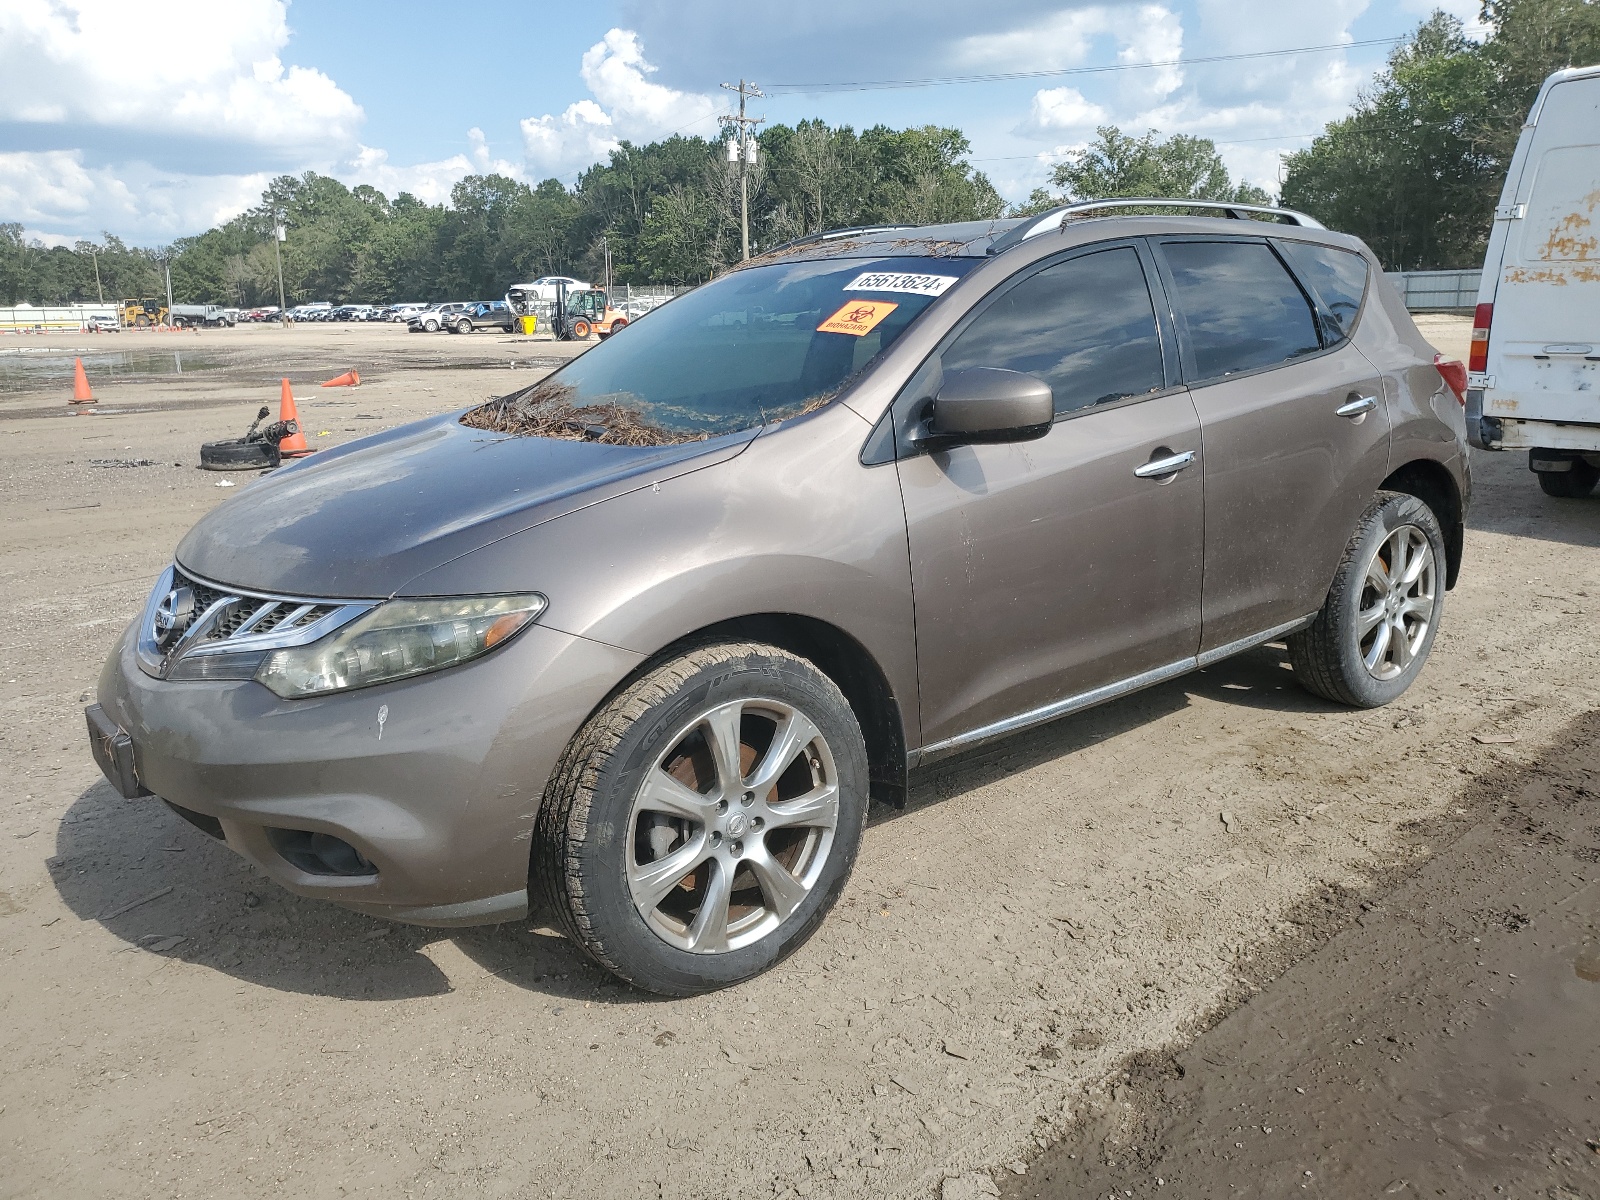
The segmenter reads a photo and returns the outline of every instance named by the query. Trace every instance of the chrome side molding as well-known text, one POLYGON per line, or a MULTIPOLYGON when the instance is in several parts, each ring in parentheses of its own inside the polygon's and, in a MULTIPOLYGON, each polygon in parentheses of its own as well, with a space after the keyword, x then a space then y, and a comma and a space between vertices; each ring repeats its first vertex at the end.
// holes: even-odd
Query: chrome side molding
POLYGON ((923 747, 907 755, 910 767, 1087 709, 1213 664, 1306 627, 1316 617, 1313 613, 1190 657, 1131 676, 977 728, 923 747))

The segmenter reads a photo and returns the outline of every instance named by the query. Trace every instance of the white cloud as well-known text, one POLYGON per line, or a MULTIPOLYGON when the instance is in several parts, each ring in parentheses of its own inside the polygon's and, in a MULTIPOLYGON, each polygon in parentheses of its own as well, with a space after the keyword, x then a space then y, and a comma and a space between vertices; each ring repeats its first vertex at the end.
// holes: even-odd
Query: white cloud
MULTIPOLYGON (((1093 39, 1114 39, 1120 63, 1163 61, 1188 57, 1184 65, 1085 77, 1078 87, 1044 87, 1034 94, 1026 118, 1012 132, 1023 139, 1057 143, 1053 157, 1088 138, 1097 125, 1114 124, 1136 137, 1153 128, 1165 136, 1180 133, 1212 138, 1234 174, 1275 192, 1279 184, 1282 153, 1302 146, 1330 120, 1344 114, 1384 51, 1365 50, 1359 66, 1343 51, 1203 63, 1192 59, 1280 50, 1285 47, 1336 44, 1352 40, 1351 25, 1367 8, 1368 0, 1324 0, 1315 7, 1283 4, 1280 0, 1195 0, 1186 30, 1175 11, 1156 4, 1102 5, 1049 16, 1034 27, 966 41, 968 54, 1015 54, 1020 69, 1058 69, 1078 65, 1094 52, 1093 39)), ((1021 192, 1023 180, 1019 176, 1007 190, 1021 192)))
POLYGON ((677 90, 652 82, 646 77, 657 69, 646 60, 636 32, 615 27, 583 55, 580 76, 594 98, 575 101, 560 114, 525 118, 520 123, 528 169, 542 175, 563 175, 603 159, 624 140, 650 141, 681 132, 707 136, 715 132, 714 118, 728 110, 722 97, 677 90))
POLYGON ((1110 121, 1110 112, 1098 104, 1087 101, 1077 89, 1068 86, 1039 90, 1033 98, 1031 111, 1027 125, 1031 130, 1048 131, 1093 129, 1110 121))
POLYGON ((390 195, 406 190, 433 204, 447 200, 454 183, 467 173, 495 171, 520 178, 520 165, 494 157, 481 129, 467 131, 468 152, 405 167, 391 163, 387 152, 359 142, 364 113, 357 102, 324 73, 284 63, 280 56, 290 39, 285 0, 165 0, 159 8, 85 0, 0 6, 0 143, 18 147, 0 155, 0 217, 20 221, 49 241, 96 236, 106 229, 142 242, 159 242, 202 231, 256 204, 273 174, 314 170, 335 175, 349 184, 370 183, 390 195))
POLYGON ((202 139, 240 142, 301 152, 342 149, 352 144, 363 117, 361 107, 322 72, 283 64, 278 54, 290 39, 282 0, 166 0, 160 7, 81 0, 58 0, 54 3, 9 4, 0 10, 0 122, 34 125, 138 129, 147 145, 202 139))
POLYGON ((0 153, 0 214, 58 238, 97 237, 101 231, 125 232, 146 241, 166 241, 227 220, 257 201, 270 178, 267 172, 200 176, 160 170, 145 163, 89 164, 80 150, 0 153))

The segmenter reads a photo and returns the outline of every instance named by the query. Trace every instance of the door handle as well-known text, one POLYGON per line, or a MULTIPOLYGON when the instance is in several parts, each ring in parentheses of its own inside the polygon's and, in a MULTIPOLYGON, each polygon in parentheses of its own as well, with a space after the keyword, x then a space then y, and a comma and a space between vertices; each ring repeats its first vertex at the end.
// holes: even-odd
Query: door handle
POLYGON ((1377 406, 1377 398, 1373 396, 1361 396, 1349 400, 1334 411, 1336 415, 1348 418, 1357 419, 1377 406))
POLYGON ((1194 451, 1186 451, 1150 461, 1134 469, 1135 476, 1141 478, 1156 478, 1174 474, 1192 464, 1197 457, 1194 451))

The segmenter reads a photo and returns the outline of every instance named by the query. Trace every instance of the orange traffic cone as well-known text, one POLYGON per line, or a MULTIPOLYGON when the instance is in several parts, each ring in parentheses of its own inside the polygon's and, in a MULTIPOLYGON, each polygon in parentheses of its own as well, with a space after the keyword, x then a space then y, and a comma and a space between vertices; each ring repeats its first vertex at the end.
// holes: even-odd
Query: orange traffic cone
POLYGON ((353 369, 320 384, 325 388, 330 387, 359 386, 360 378, 358 373, 353 369))
POLYGON ((74 404, 97 403, 88 383, 81 358, 77 357, 75 361, 73 398, 69 403, 74 404))
MULTIPOLYGON (((309 447, 302 431, 297 431, 279 443, 280 456, 284 458, 295 458, 307 456, 313 452, 309 447)), ((289 379, 282 379, 279 420, 286 422, 292 420, 298 424, 298 414, 289 379)))

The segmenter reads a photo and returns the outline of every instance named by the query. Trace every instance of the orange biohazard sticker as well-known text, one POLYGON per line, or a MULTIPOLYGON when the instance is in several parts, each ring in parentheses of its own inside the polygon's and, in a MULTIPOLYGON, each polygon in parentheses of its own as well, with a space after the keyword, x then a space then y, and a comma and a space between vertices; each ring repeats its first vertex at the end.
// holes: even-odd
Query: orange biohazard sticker
POLYGON ((846 334, 859 337, 868 334, 894 310, 898 307, 898 303, 879 301, 850 301, 818 327, 818 332, 846 334))

